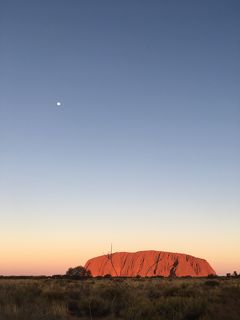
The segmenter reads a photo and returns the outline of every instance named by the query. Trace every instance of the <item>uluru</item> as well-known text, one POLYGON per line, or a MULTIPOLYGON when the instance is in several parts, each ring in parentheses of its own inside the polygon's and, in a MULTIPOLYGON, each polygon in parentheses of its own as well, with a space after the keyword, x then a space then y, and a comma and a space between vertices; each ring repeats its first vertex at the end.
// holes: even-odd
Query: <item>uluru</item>
POLYGON ((120 276, 127 277, 134 277, 139 276, 143 277, 162 276, 167 277, 171 276, 180 277, 188 276, 195 277, 205 277, 211 275, 216 275, 215 271, 205 259, 198 258, 187 254, 166 252, 162 251, 146 250, 148 251, 128 252, 118 252, 106 255, 99 256, 88 260, 85 265, 86 269, 90 270, 93 276, 99 276, 110 275, 114 277, 120 276))

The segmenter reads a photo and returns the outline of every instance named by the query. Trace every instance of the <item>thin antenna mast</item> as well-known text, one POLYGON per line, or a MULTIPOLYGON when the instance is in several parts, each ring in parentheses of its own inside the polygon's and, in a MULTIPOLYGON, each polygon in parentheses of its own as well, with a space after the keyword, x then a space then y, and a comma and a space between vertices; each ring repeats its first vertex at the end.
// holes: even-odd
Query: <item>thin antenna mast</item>
POLYGON ((112 244, 111 242, 110 252, 107 253, 109 254, 105 255, 108 260, 109 260, 116 275, 118 278, 118 274, 113 263, 112 255, 113 257, 113 250, 112 252, 113 248, 112 244))

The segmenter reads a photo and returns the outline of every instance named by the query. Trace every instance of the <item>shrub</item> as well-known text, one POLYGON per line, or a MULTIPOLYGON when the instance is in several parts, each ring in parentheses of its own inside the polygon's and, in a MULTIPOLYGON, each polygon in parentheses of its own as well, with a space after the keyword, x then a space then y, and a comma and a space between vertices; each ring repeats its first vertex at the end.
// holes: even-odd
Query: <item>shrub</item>
POLYGON ((69 268, 66 273, 66 276, 72 278, 78 278, 87 277, 91 277, 92 275, 90 270, 88 270, 82 266, 78 266, 74 268, 69 268))
POLYGON ((204 282, 204 285, 210 287, 214 287, 219 286, 219 282, 215 280, 208 280, 204 282))
POLYGON ((159 315, 164 319, 168 320, 172 319, 179 320, 195 320, 199 319, 204 315, 205 311, 205 304, 203 300, 201 298, 197 299, 182 297, 170 297, 166 299, 162 298, 159 302, 157 307, 159 312, 159 315))

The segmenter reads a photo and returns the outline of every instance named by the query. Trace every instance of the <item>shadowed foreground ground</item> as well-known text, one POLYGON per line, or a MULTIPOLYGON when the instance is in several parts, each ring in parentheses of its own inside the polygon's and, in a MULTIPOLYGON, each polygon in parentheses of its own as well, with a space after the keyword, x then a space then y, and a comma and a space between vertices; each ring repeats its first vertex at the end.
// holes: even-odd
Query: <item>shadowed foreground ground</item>
POLYGON ((235 279, 131 279, 121 280, 101 279, 103 280, 91 279, 82 281, 62 279, 20 280, 0 279, 0 320, 12 320, 19 319, 23 320, 86 319, 106 319, 143 320, 154 319, 170 320, 219 319, 234 320, 240 319, 240 278, 235 279))

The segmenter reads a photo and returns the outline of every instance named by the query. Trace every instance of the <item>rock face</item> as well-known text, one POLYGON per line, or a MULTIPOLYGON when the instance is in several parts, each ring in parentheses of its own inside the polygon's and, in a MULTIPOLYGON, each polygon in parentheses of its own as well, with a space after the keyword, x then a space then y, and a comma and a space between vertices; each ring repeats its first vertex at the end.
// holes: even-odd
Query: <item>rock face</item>
POLYGON ((85 267, 90 270, 93 276, 103 276, 107 274, 114 276, 121 276, 134 277, 138 275, 143 277, 148 276, 175 276, 179 277, 183 276, 202 277, 216 274, 215 272, 206 260, 194 257, 186 254, 174 253, 159 251, 154 251, 141 251, 133 253, 123 252, 119 252, 107 255, 96 257, 91 259, 86 262, 85 267))

